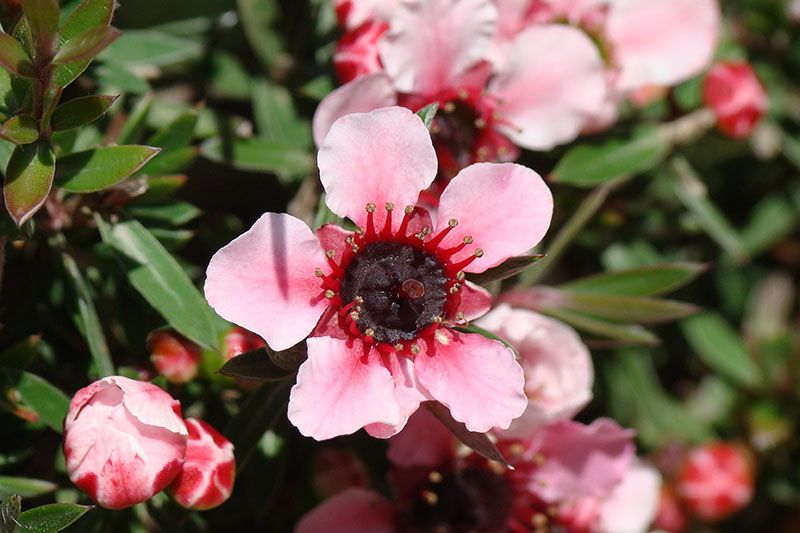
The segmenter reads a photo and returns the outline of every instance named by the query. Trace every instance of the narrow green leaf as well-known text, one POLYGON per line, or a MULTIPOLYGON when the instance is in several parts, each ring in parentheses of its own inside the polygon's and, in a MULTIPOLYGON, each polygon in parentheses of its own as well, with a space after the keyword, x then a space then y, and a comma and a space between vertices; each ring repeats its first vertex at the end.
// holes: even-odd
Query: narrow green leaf
POLYGON ((283 368, 274 363, 264 347, 241 354, 229 360, 217 373, 230 377, 256 380, 263 381, 275 381, 282 380, 294 375, 295 372, 283 368))
POLYGON ((112 247, 120 254, 130 282, 136 289, 165 319, 174 329, 195 342, 209 349, 215 349, 218 341, 218 324, 213 311, 178 263, 155 238, 138 222, 133 220, 110 225, 98 218, 98 224, 104 242, 112 247))
POLYGON ((80 127, 93 122, 103 115, 116 100, 118 96, 87 96, 78 98, 65 102, 57 107, 51 118, 51 126, 54 131, 64 131, 80 127))
POLYGON ((309 148, 311 141, 311 135, 308 123, 298 115, 291 95, 287 89, 261 79, 252 83, 251 94, 254 116, 259 134, 261 138, 299 148, 309 148))
POLYGON ((195 146, 189 146, 182 148, 176 148, 164 151, 160 153, 139 170, 138 174, 146 176, 159 176, 173 174, 183 171, 192 164, 198 155, 199 149, 195 146))
POLYGON ((105 147, 74 153, 59 159, 55 180, 56 185, 70 192, 84 193, 98 191, 113 185, 135 173, 147 163, 152 157, 158 153, 159 149, 147 146, 135 145, 105 147))
POLYGON ((193 205, 187 202, 172 202, 167 203, 151 204, 134 204, 129 206, 127 210, 133 217, 142 220, 142 219, 161 224, 167 224, 173 226, 181 226, 197 218, 201 213, 200 209, 193 205))
POLYGON ((265 383, 247 397, 240 410, 230 421, 223 432, 234 445, 238 465, 244 465, 265 432, 272 428, 281 416, 285 416, 285 410, 288 399, 288 390, 292 384, 291 380, 282 380, 275 382, 265 383))
POLYGON ((143 95, 151 91, 151 87, 148 81, 144 78, 130 69, 126 67, 106 62, 96 67, 93 72, 100 86, 104 88, 104 92, 124 92, 133 95, 143 95))
POLYGON ((438 111, 439 104, 435 102, 428 105, 419 110, 416 114, 421 118, 426 128, 430 129, 434 119, 438 111))
POLYGON ((154 96, 152 92, 148 92, 138 100, 131 110, 123 127, 117 139, 118 144, 140 143, 146 127, 147 118, 152 107, 154 96))
POLYGON ((541 310, 543 313, 566 323, 579 330, 606 338, 616 340, 626 344, 643 345, 656 345, 660 342, 657 337, 649 331, 637 324, 619 324, 591 317, 570 310, 549 308, 541 310))
POLYGON ((19 495, 15 494, 3 499, 0 503, 0 532, 7 533, 17 533, 19 524, 18 521, 21 509, 21 499, 19 495))
POLYGON ((608 272, 590 276, 560 285, 558 289, 573 292, 611 294, 622 296, 656 296, 673 291, 689 283, 707 269, 707 265, 699 263, 665 263, 656 265, 635 268, 626 270, 608 272))
POLYGON ((5 33, 0 33, 0 65, 16 75, 32 78, 34 77, 34 68, 30 57, 24 48, 14 37, 5 33))
POLYGON ((4 186, 4 194, 6 207, 12 218, 19 227, 32 217, 44 203, 52 186, 55 169, 54 155, 52 145, 48 142, 42 141, 36 143, 18 146, 14 149, 6 171, 4 186))
POLYGON ((122 34, 119 30, 110 26, 101 26, 92 29, 65 42, 60 48, 53 59, 53 64, 60 65, 86 61, 90 61, 103 50, 116 40, 122 34))
POLYGON ((106 62, 126 66, 147 65, 151 67, 171 67, 202 58, 203 47, 197 42, 154 30, 129 30, 124 33, 110 46, 103 51, 99 58, 106 62))
POLYGON ((739 386, 748 387, 758 387, 763 381, 763 376, 748 352, 741 338, 719 314, 709 311, 688 318, 681 322, 681 328, 687 340, 692 348, 703 361, 716 372, 726 377, 739 386))
POLYGON ((42 338, 38 335, 31 335, 18 342, 7 349, 0 354, 0 368, 4 367, 18 369, 24 369, 36 358, 39 353, 42 338))
POLYGON ((691 304, 669 300, 645 297, 627 296, 618 296, 610 294, 571 292, 564 292, 553 289, 552 295, 548 295, 547 302, 542 305, 542 310, 547 310, 553 307, 583 313, 610 321, 638 323, 656 323, 668 321, 684 317, 697 311, 697 307, 691 304))
POLYGON ((279 142, 259 138, 239 139, 233 139, 227 142, 219 138, 212 138, 201 145, 201 154, 212 161, 228 163, 237 168, 245 170, 261 172, 283 173, 294 176, 302 176, 312 171, 313 167, 313 161, 311 156, 307 151, 287 146, 279 142))
POLYGON ((115 374, 114 367, 111 356, 94 303, 92 294, 75 260, 67 254, 63 252, 62 257, 63 264, 77 297, 77 304, 83 327, 83 332, 92 356, 94 365, 92 378, 101 378, 115 374))
POLYGON ((439 402, 435 401, 427 401, 422 404, 450 431, 464 444, 479 454, 488 459, 499 463, 508 467, 509 464, 492 440, 487 434, 474 432, 467 429, 464 424, 453 419, 448 408, 439 402))
POLYGON ((467 279, 472 282, 481 285, 494 281, 506 279, 522 272, 542 259, 545 256, 541 254, 533 254, 535 255, 519 256, 510 258, 503 263, 478 274, 468 274, 467 279))
POLYGON ((51 39, 55 34, 58 28, 60 8, 58 0, 22 0, 21 3, 23 11, 29 22, 34 35, 37 40, 43 40, 51 39))
POLYGON ((245 35, 257 57, 265 68, 269 70, 275 65, 281 56, 284 47, 281 35, 278 30, 280 23, 280 15, 279 6, 270 0, 237 0, 239 16, 245 35))
POLYGON ((747 223, 742 229, 740 233, 743 244, 748 253, 753 256, 768 250, 793 232, 800 223, 800 215, 784 197, 782 193, 766 196, 752 209, 747 223))
POLYGON ((51 533, 64 530, 78 520, 88 511, 93 507, 87 506, 65 503, 59 503, 40 506, 24 512, 19 516, 19 522, 22 533, 51 533))
POLYGON ((198 109, 193 108, 181 114, 165 127, 151 136, 146 143, 166 150, 184 148, 190 144, 195 132, 198 121, 198 109))
POLYGON ((0 126, 0 137, 13 143, 19 145, 32 143, 39 139, 39 130, 37 121, 32 115, 26 114, 19 114, 10 118, 0 126))
POLYGON ((5 476, 0 476, 0 497, 7 497, 16 494, 24 498, 38 497, 55 491, 59 487, 54 483, 48 481, 23 477, 5 476))
POLYGON ((619 177, 636 175, 653 168, 665 158, 670 148, 669 144, 658 128, 648 127, 636 132, 632 138, 623 140, 617 139, 610 140, 598 145, 581 144, 569 150, 561 159, 553 171, 552 177, 555 182, 568 184, 581 187, 592 187, 619 177))
POLYGON ((0 384, 14 388, 25 405, 34 411, 39 417, 40 421, 58 433, 62 433, 62 424, 68 410, 69 398, 60 390, 40 377, 28 372, 6 368, 0 368, 0 384))
MULTIPOLYGON (((84 0, 67 19, 62 26, 59 33, 60 44, 63 44, 95 28, 110 25, 115 6, 115 0, 84 0)), ((65 87, 77 78, 86 68, 90 62, 89 60, 82 60, 74 63, 59 65, 55 68, 53 77, 56 84, 61 87, 65 87)))

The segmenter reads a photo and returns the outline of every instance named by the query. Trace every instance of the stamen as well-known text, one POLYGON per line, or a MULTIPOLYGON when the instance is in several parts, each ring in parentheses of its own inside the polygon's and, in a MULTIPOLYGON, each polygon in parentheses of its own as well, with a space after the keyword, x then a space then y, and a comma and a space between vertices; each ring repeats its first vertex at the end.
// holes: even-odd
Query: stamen
POLYGON ((464 249, 468 245, 473 243, 473 239, 470 235, 463 237, 462 243, 454 247, 447 249, 439 251, 438 255, 442 260, 446 261, 454 255, 464 249))
POLYGON ((428 505, 433 506, 437 505, 438 501, 438 495, 433 492, 426 490, 422 492, 422 496, 425 501, 428 505))
POLYGON ((383 229, 381 233, 381 238, 386 239, 390 238, 392 235, 393 226, 392 221, 392 213, 394 209, 394 203, 388 202, 384 206, 387 213, 386 218, 383 229))
POLYGON ((474 260, 483 256, 483 251, 480 249, 476 249, 472 255, 461 261, 457 263, 450 265, 448 270, 452 272, 456 272, 462 270, 474 261, 474 260))
POLYGON ((407 236, 407 232, 408 226, 410 222, 411 215, 414 211, 414 206, 408 205, 404 208, 404 216, 401 222, 400 228, 398 230, 397 235, 403 238, 407 236))
POLYGON ((364 335, 368 337, 374 337, 375 333, 375 332, 372 328, 368 328, 364 331, 364 335))
POLYGON ((398 343, 394 345, 394 349, 398 352, 402 352, 404 350, 404 346, 402 343, 398 343))
POLYGON ((455 103, 451 101, 450 101, 445 104, 443 110, 447 113, 451 113, 455 111, 455 103))
POLYGON ((469 98, 469 94, 467 90, 465 89, 461 89, 458 93, 458 97, 462 100, 466 100, 469 98))
POLYGON ((410 351, 413 355, 418 355, 421 351, 421 349, 419 345, 415 344, 411 346, 410 351))
POLYGON ((367 219, 367 224, 365 237, 369 240, 376 238, 377 236, 376 230, 374 224, 374 217, 373 215, 376 209, 375 203, 369 203, 366 205, 367 219))
POLYGON ((315 267, 315 276, 318 277, 323 277, 323 272, 321 268, 317 267, 316 269, 315 267))
POLYGON ((436 484, 440 483, 443 479, 443 477, 441 473, 437 471, 433 471, 429 473, 428 478, 429 482, 436 484))
POLYGON ((486 127, 487 126, 487 122, 483 118, 479 118, 475 120, 474 124, 477 129, 482 129, 486 127))
POLYGON ((426 244, 426 249, 430 251, 436 249, 439 245, 452 229, 458 225, 458 219, 453 218, 448 221, 448 226, 441 231, 426 244))
POLYGON ((336 294, 334 291, 329 289, 330 290, 326 290, 324 294, 327 299, 332 299, 336 294))

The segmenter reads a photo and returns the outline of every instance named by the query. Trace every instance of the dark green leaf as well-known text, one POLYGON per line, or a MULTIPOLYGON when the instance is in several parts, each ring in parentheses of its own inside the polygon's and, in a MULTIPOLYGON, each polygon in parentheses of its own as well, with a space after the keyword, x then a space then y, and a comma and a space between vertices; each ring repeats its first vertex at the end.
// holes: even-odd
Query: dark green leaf
POLYGON ((707 265, 699 263, 665 263, 656 265, 603 273, 590 276, 560 285, 559 289, 572 292, 612 294, 622 296, 654 296, 664 294, 675 290, 689 283, 707 269, 707 265))
POLYGON ((542 312, 552 317, 567 323, 575 328, 592 334, 619 341, 625 344, 644 345, 658 345, 659 339, 649 331, 637 324, 619 324, 595 318, 576 312, 564 309, 543 309, 542 312))
POLYGON ((132 109, 117 139, 118 144, 137 143, 141 141, 146 125, 147 117, 152 107, 154 96, 150 91, 139 99, 132 109))
POLYGON ((106 62, 118 65, 129 66, 146 65, 150 67, 169 67, 189 62, 201 58, 203 51, 202 46, 197 42, 154 30, 129 30, 124 33, 110 46, 103 51, 99 58, 106 62))
POLYGON ((27 77, 34 77, 34 69, 29 55, 20 43, 13 37, 4 33, 0 33, 0 65, 16 75, 27 77))
POLYGON ((486 434, 473 432, 467 429, 464 424, 453 419, 447 407, 440 403, 435 401, 426 401, 423 404, 434 416, 464 444, 479 454, 488 459, 499 463, 508 467, 508 463, 494 443, 486 434))
POLYGON ((0 503, 0 532, 7 533, 17 533, 18 529, 18 520, 21 509, 21 499, 19 495, 14 494, 4 499, 0 503))
POLYGON ((41 338, 39 335, 32 335, 13 345, 0 354, 0 367, 19 369, 24 369, 36 358, 39 353, 41 338))
POLYGON ((280 15, 279 6, 270 0, 237 0, 237 4, 240 20, 247 38, 256 55, 264 67, 271 69, 277 62, 281 56, 283 48, 282 40, 277 29, 280 23, 280 15))
MULTIPOLYGON (((73 12, 63 24, 59 33, 59 38, 61 45, 93 29, 109 25, 113 15, 116 0, 85 0, 73 12)), ((74 63, 59 65, 55 68, 53 77, 56 84, 61 87, 65 87, 79 76, 89 64, 90 60, 82 60, 74 63)))
POLYGON ((219 371, 220 374, 230 377, 256 380, 263 381, 276 381, 284 379, 294 375, 294 372, 285 369, 275 364, 271 359, 266 348, 261 348, 241 354, 229 360, 219 371))
POLYGON ((59 487, 56 484, 48 481, 23 477, 0 476, 0 497, 7 497, 16 494, 24 498, 36 497, 53 492, 59 487))
POLYGON ((763 381, 760 369, 755 365, 742 340, 729 324, 719 314, 712 312, 705 312, 689 318, 681 322, 681 327, 684 334, 691 347, 704 362, 716 372, 728 378, 736 384, 745 387, 758 387, 763 381))
POLYGON ((69 399, 63 392, 43 379, 29 372, 6 368, 0 370, 0 385, 12 387, 26 406, 33 410, 38 416, 40 421, 55 431, 61 434, 63 421, 68 411, 69 399))
POLYGON ((37 121, 32 115, 26 114, 19 114, 10 118, 0 126, 0 137, 18 145, 34 143, 39 137, 39 130, 37 121))
POLYGON ((232 139, 229 143, 219 138, 211 138, 201 146, 201 154, 213 161, 228 163, 239 169, 261 172, 283 173, 294 176, 304 176, 313 170, 313 159, 308 152, 274 141, 259 138, 239 139, 232 139))
POLYGON ((146 164, 138 173, 144 176, 158 176, 172 174, 183 171, 193 163, 197 156, 199 149, 195 146, 188 146, 183 148, 176 148, 163 151, 146 164))
POLYGON ((288 390, 292 384, 291 380, 282 380, 275 382, 265 383, 258 389, 249 395, 239 411, 230 421, 223 432, 234 445, 237 462, 240 467, 245 464, 249 456, 266 431, 272 428, 281 416, 285 416, 285 410, 288 399, 288 390))
POLYGON ((43 141, 35 143, 17 146, 13 152, 7 168, 3 192, 7 210, 18 227, 31 218, 44 203, 52 186, 55 169, 54 155, 52 145, 48 142, 43 141))
POLYGON ((129 206, 128 211, 132 216, 136 218, 174 226, 180 226, 186 224, 200 215, 201 211, 193 205, 187 202, 171 202, 162 204, 146 204, 138 205, 136 204, 129 206))
POLYGON ((147 163, 152 157, 158 153, 159 149, 147 146, 135 145, 105 147, 74 153, 59 159, 55 180, 56 185, 70 192, 84 193, 98 191, 113 185, 135 173, 147 163))
POLYGON ((92 29, 65 42, 58 51, 53 59, 53 63, 57 65, 69 64, 79 62, 90 61, 98 54, 116 40, 122 34, 118 29, 108 26, 102 26, 92 29))
POLYGON ((88 96, 74 99, 64 103, 58 106, 51 117, 51 126, 54 131, 64 131, 76 128, 93 122, 103 115, 118 97, 114 96, 88 96))
POLYGON ((494 281, 506 279, 515 275, 525 270, 536 263, 544 257, 542 253, 533 255, 512 257, 496 267, 491 268, 482 273, 474 274, 467 274, 467 279, 472 282, 481 285, 494 281))
POLYGON ((21 3, 23 11, 29 22, 32 31, 37 40, 47 40, 52 38, 55 34, 58 28, 59 14, 60 9, 58 0, 22 0, 21 3))
POLYGON ((583 144, 570 149, 561 159, 553 171, 553 181, 583 187, 592 187, 619 177, 636 175, 653 168, 665 158, 670 148, 669 143, 657 128, 644 128, 629 139, 624 140, 616 139, 610 140, 598 145, 583 144))
POLYGON ((184 148, 190 144, 195 132, 198 121, 198 109, 190 109, 180 115, 168 125, 151 136, 147 144, 161 148, 165 150, 184 148))
POLYGON ((419 110, 416 114, 421 118, 426 128, 430 129, 434 119, 438 111, 439 104, 435 102, 428 105, 419 110))
POLYGON ((150 233, 138 222, 134 220, 110 225, 98 218, 98 224, 104 242, 112 247, 120 254, 130 282, 136 289, 166 320, 174 329, 195 342, 209 349, 215 349, 218 341, 218 323, 213 311, 178 263, 150 233))
POLYGON ((135 95, 144 95, 150 91, 151 87, 147 80, 138 74, 134 73, 128 68, 110 63, 103 63, 95 68, 93 72, 96 77, 99 84, 108 90, 109 88, 135 95))
POLYGON ((657 323, 684 317, 697 311, 697 306, 681 302, 646 297, 624 296, 617 296, 612 294, 573 292, 554 289, 546 289, 542 287, 535 290, 548 291, 543 294, 541 308, 544 312, 553 309, 564 309, 582 313, 606 320, 623 322, 642 323, 657 323))
POLYGON ((740 233, 742 242, 748 253, 753 256, 771 248, 794 231, 800 222, 800 215, 781 194, 773 194, 762 199, 752 210, 747 223, 740 233))
POLYGON ((31 509, 22 513, 19 517, 19 521, 21 532, 28 533, 53 533, 63 530, 82 517, 82 516, 93 507, 66 503, 58 503, 45 505, 31 509))

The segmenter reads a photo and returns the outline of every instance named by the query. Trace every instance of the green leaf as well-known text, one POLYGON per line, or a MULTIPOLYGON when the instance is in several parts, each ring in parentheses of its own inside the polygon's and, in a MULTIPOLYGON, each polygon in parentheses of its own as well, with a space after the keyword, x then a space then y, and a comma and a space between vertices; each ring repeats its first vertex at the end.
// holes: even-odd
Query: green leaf
POLYGON ((159 147, 166 151, 172 149, 185 148, 190 144, 195 132, 198 121, 198 110, 195 107, 181 114, 168 125, 150 137, 147 144, 159 147))
POLYGON ((579 279, 559 286, 560 290, 575 292, 590 293, 613 294, 621 296, 654 296, 664 294, 675 290, 689 283, 707 269, 707 265, 699 263, 665 263, 656 265, 598 274, 579 279))
POLYGON ((434 119, 438 111, 439 104, 435 102, 428 105, 416 112, 423 122, 426 128, 430 129, 434 119))
POLYGON ((58 29, 59 14, 60 8, 58 0, 22 0, 21 3, 23 11, 29 22, 32 31, 37 40, 41 41, 51 39, 58 29))
POLYGON ((623 176, 630 176, 642 173, 654 167, 665 158, 670 148, 669 144, 658 128, 648 127, 636 132, 632 138, 624 140, 616 139, 609 140, 601 144, 581 144, 569 150, 561 159, 553 171, 552 175, 555 182, 590 188, 623 176))
POLYGON ((154 96, 152 92, 148 92, 138 100, 131 110, 123 127, 117 139, 118 144, 137 143, 141 141, 146 125, 148 115, 152 107, 154 96))
MULTIPOLYGON (((109 25, 113 15, 116 0, 84 0, 65 21, 59 32, 59 40, 61 45, 93 29, 109 25)), ((67 86, 79 76, 86 68, 91 60, 82 60, 74 63, 59 65, 55 68, 53 76, 55 83, 61 87, 67 86)))
POLYGON ((54 483, 48 481, 23 477, 0 476, 0 497, 7 497, 16 494, 24 498, 29 498, 41 496, 55 491, 59 487, 54 483))
POLYGON ((291 95, 287 89, 262 79, 252 83, 251 94, 254 116, 259 134, 261 138, 299 148, 310 148, 311 138, 310 129, 307 122, 298 115, 291 95))
POLYGON ((88 344, 94 365, 92 374, 92 378, 101 378, 115 374, 114 367, 100 320, 95 307, 92 294, 75 260, 67 254, 63 252, 62 261, 65 269, 71 282, 76 295, 77 305, 82 324, 83 334, 88 344))
POLYGON ((522 272, 542 259, 545 255, 539 254, 532 255, 512 257, 501 264, 478 274, 467 274, 467 279, 472 282, 481 285, 494 281, 506 279, 522 272))
POLYGON ((10 118, 0 126, 0 137, 18 145, 34 143, 39 137, 39 130, 37 121, 32 115, 26 114, 19 114, 10 118))
POLYGON ((137 174, 148 176, 159 176, 172 174, 180 172, 190 166, 197 157, 199 150, 197 146, 188 146, 183 148, 176 148, 163 151, 140 170, 137 174))
POLYGON ((732 328, 719 314, 710 311, 693 316, 681 322, 681 328, 691 347, 703 361, 717 373, 726 377, 736 384, 745 387, 757 387, 763 383, 763 377, 760 370, 755 364, 738 334, 732 328))
POLYGON ((19 522, 22 532, 27 533, 51 533, 61 531, 71 525, 83 516, 83 515, 93 507, 67 503, 59 503, 40 506, 24 512, 19 516, 19 522))
POLYGON ((656 323, 668 321, 684 317, 697 311, 697 307, 691 304, 669 300, 644 297, 620 296, 609 294, 569 292, 554 289, 548 289, 546 297, 541 305, 542 310, 546 311, 552 308, 565 309, 582 313, 610 321, 638 323, 656 323))
POLYGON ((93 72, 96 77, 99 84, 107 90, 112 89, 135 95, 144 95, 150 91, 151 87, 147 80, 125 67, 109 63, 105 63, 96 67, 93 72))
POLYGON ((17 533, 18 529, 18 520, 21 509, 21 499, 19 495, 14 494, 4 499, 0 504, 0 531, 4 533, 17 533))
POLYGON ((29 55, 20 43, 13 37, 5 33, 0 33, 0 65, 16 75, 31 78, 35 77, 33 64, 29 55))
POLYGON ((56 185, 70 192, 84 193, 98 191, 113 185, 135 173, 160 151, 159 149, 147 146, 135 145, 105 147, 74 153, 59 159, 55 180, 56 185))
POLYGON ((764 198, 752 209, 747 223, 740 232, 742 242, 749 255, 754 256, 771 248, 794 231, 800 222, 800 215, 781 194, 773 194, 764 198))
POLYGON ((103 115, 116 100, 117 96, 88 96, 78 98, 65 102, 57 107, 51 118, 51 126, 54 131, 65 131, 83 126, 93 122, 103 115))
POLYGON ((656 345, 660 342, 657 337, 649 331, 637 324, 619 324, 595 318, 576 312, 564 309, 549 309, 542 309, 543 313, 568 324, 579 330, 606 338, 612 339, 626 344, 643 345, 656 345))
POLYGON ((37 335, 31 335, 18 342, 7 349, 0 354, 0 368, 4 367, 8 368, 23 369, 29 365, 37 356, 39 353, 41 342, 41 336, 37 335))
POLYGON ((52 145, 44 140, 36 143, 18 146, 14 149, 6 171, 5 180, 3 189, 6 207, 14 222, 20 227, 35 214, 44 203, 52 186, 55 169, 54 155, 52 145))
POLYGON ((122 34, 119 30, 113 27, 107 26, 101 26, 92 29, 65 42, 60 48, 53 59, 53 63, 57 65, 67 64, 85 61, 90 61, 103 50, 116 40, 122 34))
POLYGON ((26 406, 32 409, 38 416, 40 421, 58 433, 62 432, 63 421, 67 413, 69 405, 69 398, 60 390, 40 377, 28 372, 6 368, 0 368, 0 385, 12 387, 26 406))
POLYGON ((492 440, 487 434, 474 432, 467 429, 464 424, 453 419, 448 408, 439 402, 435 401, 427 401, 422 403, 434 416, 464 444, 477 453, 490 460, 498 462, 508 468, 509 464, 492 440))
POLYGON ((180 226, 186 224, 199 216, 202 212, 197 207, 187 202, 171 202, 162 204, 133 204, 128 207, 128 211, 134 218, 141 219, 163 224, 168 224, 174 226, 180 226))
POLYGON ((279 5, 270 0, 237 0, 240 21, 244 30, 245 35, 257 57, 265 68, 270 69, 275 66, 282 54, 284 46, 278 30, 280 23, 279 5))
POLYGON ((218 338, 218 323, 213 311, 178 263, 155 238, 138 222, 134 220, 110 225, 97 218, 103 240, 120 254, 130 282, 136 289, 165 319, 174 329, 195 342, 209 349, 216 349, 218 338))
POLYGON ((237 168, 250 171, 265 172, 295 176, 304 176, 313 170, 313 159, 307 151, 288 146, 283 143, 260 138, 238 139, 232 139, 229 143, 219 138, 212 138, 201 145, 201 154, 212 161, 228 163, 237 168))
POLYGON ((282 380, 294 375, 295 372, 282 368, 273 362, 268 353, 266 348, 262 348, 243 353, 229 360, 217 373, 230 377, 262 381, 266 382, 282 380))
POLYGON ((106 62, 118 65, 128 66, 169 67, 200 59, 203 53, 203 48, 198 42, 181 38, 154 30, 129 30, 124 33, 110 46, 103 51, 99 58, 106 62))
POLYGON ((226 427, 224 433, 229 440, 233 443, 239 468, 243 466, 266 431, 272 428, 281 416, 285 416, 285 410, 288 399, 288 390, 292 384, 291 380, 282 380, 275 382, 265 383, 247 397, 240 410, 230 421, 226 427))

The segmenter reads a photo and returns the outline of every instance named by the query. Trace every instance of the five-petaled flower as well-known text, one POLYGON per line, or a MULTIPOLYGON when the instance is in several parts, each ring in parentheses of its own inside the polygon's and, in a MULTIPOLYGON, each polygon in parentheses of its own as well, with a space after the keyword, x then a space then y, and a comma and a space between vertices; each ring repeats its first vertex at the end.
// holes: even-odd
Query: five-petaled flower
POLYGON ((534 171, 515 164, 475 164, 461 171, 443 192, 435 218, 414 204, 437 174, 437 159, 428 132, 421 120, 407 109, 394 107, 342 117, 333 125, 317 157, 329 209, 357 224, 355 232, 325 224, 314 233, 301 221, 286 214, 265 213, 248 231, 214 254, 207 271, 206 298, 221 316, 262 336, 274 350, 284 350, 307 338, 308 358, 301 366, 290 397, 288 416, 303 434, 320 440, 354 432, 363 427, 373 436, 388 437, 400 430, 422 401, 435 400, 447 405, 453 417, 475 432, 508 426, 527 407, 522 370, 511 351, 500 342, 456 329, 489 310, 490 293, 466 280, 466 274, 482 272, 532 248, 543 238, 552 217, 552 193, 534 171))

